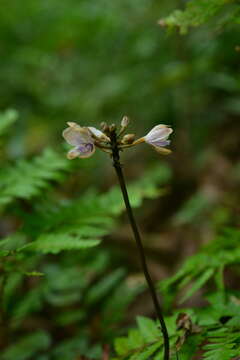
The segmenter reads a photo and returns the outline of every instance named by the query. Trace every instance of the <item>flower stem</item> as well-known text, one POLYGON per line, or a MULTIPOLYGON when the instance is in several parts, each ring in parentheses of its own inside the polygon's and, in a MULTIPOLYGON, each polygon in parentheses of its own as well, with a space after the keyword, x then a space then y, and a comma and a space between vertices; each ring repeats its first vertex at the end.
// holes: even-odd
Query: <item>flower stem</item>
POLYGON ((111 141, 113 161, 113 165, 116 171, 121 189, 131 227, 135 238, 141 261, 143 272, 151 294, 156 313, 160 323, 164 342, 164 360, 169 360, 170 356, 169 341, 169 337, 168 332, 163 315, 152 279, 149 272, 147 264, 143 246, 140 234, 134 216, 130 202, 124 177, 120 161, 119 148, 118 146, 116 133, 114 130, 111 134, 111 141))

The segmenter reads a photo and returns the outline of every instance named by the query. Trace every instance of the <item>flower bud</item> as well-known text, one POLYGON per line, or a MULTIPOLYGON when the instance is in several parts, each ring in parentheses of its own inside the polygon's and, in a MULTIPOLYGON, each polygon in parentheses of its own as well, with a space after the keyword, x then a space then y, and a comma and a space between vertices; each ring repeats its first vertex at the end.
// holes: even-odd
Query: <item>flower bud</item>
POLYGON ((122 128, 126 128, 128 125, 130 121, 128 117, 126 116, 124 116, 121 122, 121 126, 122 128))
POLYGON ((122 143, 125 144, 132 144, 134 142, 135 138, 135 134, 126 134, 122 139, 122 143))
POLYGON ((111 132, 114 132, 116 129, 116 125, 115 124, 111 124, 109 128, 110 133, 111 132))
POLYGON ((101 124, 100 125, 103 132, 108 132, 109 131, 109 127, 106 122, 101 122, 101 124))

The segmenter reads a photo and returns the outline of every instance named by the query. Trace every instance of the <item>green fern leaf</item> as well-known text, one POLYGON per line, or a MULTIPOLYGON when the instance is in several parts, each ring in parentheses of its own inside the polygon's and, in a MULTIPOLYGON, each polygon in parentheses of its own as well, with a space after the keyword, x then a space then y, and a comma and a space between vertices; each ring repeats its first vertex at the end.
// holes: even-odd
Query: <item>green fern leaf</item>
POLYGON ((185 294, 181 300, 184 301, 194 294, 198 290, 205 285, 208 280, 216 278, 218 275, 217 282, 218 287, 222 288, 222 282, 219 278, 219 271, 221 275, 226 265, 240 264, 240 230, 225 229, 222 234, 216 237, 212 242, 205 246, 196 254, 187 259, 178 272, 172 277, 163 281, 160 285, 161 290, 164 292, 174 296, 177 292, 192 283, 191 287, 185 294))
POLYGON ((17 198, 25 199, 29 199, 34 196, 39 195, 40 192, 48 187, 50 181, 60 181, 63 177, 64 172, 69 169, 69 162, 53 151, 49 149, 46 149, 41 156, 37 157, 31 161, 21 160, 16 163, 16 165, 3 168, 0 172, 1 181, 0 186, 0 205, 5 205, 17 198))
POLYGON ((140 332, 144 338, 146 342, 153 342, 159 339, 160 336, 161 338, 161 332, 160 328, 157 327, 156 323, 152 320, 148 318, 144 317, 140 316, 142 317, 137 317, 137 322, 140 332))
MULTIPOLYGON (((130 356, 129 360, 148 360, 152 358, 152 357, 160 347, 160 345, 159 343, 155 343, 151 345, 150 345, 145 349, 142 352, 140 349, 140 351, 136 353, 131 356, 130 356)), ((160 356, 158 354, 159 358, 158 356, 159 360, 160 360, 160 356)))
POLYGON ((208 344, 203 347, 205 351, 204 354, 204 360, 230 360, 235 358, 239 355, 240 351, 240 341, 239 328, 236 332, 234 329, 221 327, 217 330, 208 332, 208 344))
POLYGON ((193 285, 184 295, 181 299, 181 302, 183 302, 190 298, 196 291, 203 287, 206 282, 212 277, 215 272, 213 268, 209 268, 204 272, 196 279, 195 280, 193 285))
POLYGON ((36 358, 37 354, 42 350, 46 350, 49 347, 50 343, 50 339, 49 335, 45 332, 41 331, 38 331, 33 334, 24 337, 15 344, 11 345, 2 355, 2 360, 26 360, 36 358))
POLYGON ((100 239, 85 239, 79 236, 73 236, 69 234, 59 233, 51 234, 41 235, 37 240, 33 242, 26 245, 19 250, 23 251, 30 250, 44 253, 45 254, 49 253, 56 254, 64 250, 77 250, 84 249, 96 246, 100 243, 100 239))
POLYGON ((234 2, 233 0, 192 0, 187 2, 186 9, 184 10, 176 10, 171 14, 167 17, 163 19, 158 22, 162 25, 170 27, 175 27, 175 26, 179 28, 181 34, 186 34, 187 30, 191 26, 195 27, 205 23, 218 13, 223 7, 234 2))
POLYGON ((89 305, 98 301, 102 298, 108 293, 113 290, 114 287, 122 280, 125 275, 125 270, 121 269, 118 269, 112 273, 104 278, 94 286, 90 289, 86 297, 86 300, 89 305))

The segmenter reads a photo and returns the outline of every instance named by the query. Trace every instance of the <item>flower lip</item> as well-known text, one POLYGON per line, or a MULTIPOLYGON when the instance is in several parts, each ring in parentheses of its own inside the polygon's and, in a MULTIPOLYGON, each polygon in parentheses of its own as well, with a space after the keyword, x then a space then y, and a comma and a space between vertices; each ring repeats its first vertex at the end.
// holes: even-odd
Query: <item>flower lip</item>
POLYGON ((74 159, 78 157, 81 158, 87 158, 93 155, 95 151, 94 139, 93 138, 90 131, 87 127, 82 127, 79 125, 73 122, 68 122, 69 127, 64 130, 62 134, 64 138, 70 145, 74 146, 74 148, 69 151, 67 155, 68 159, 74 159))
POLYGON ((92 143, 88 143, 86 144, 82 144, 70 150, 67 155, 68 159, 72 160, 73 159, 78 158, 76 157, 83 158, 87 158, 93 155, 95 151, 95 147, 92 143))

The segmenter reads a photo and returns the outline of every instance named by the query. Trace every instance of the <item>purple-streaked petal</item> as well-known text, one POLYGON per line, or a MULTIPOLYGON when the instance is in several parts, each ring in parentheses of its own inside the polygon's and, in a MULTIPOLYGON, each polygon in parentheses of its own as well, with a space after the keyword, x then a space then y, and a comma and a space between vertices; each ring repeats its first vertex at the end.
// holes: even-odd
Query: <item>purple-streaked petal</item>
POLYGON ((69 151, 67 155, 68 159, 72 160, 73 159, 78 158, 76 157, 83 158, 87 158, 93 155, 95 151, 95 147, 94 144, 90 143, 86 143, 88 144, 82 144, 76 147, 69 151))
POLYGON ((79 152, 79 157, 82 158, 87 158, 93 155, 95 151, 95 147, 93 143, 85 143, 87 144, 82 144, 77 147, 77 149, 79 152))

